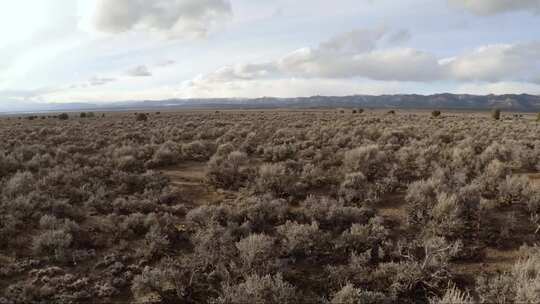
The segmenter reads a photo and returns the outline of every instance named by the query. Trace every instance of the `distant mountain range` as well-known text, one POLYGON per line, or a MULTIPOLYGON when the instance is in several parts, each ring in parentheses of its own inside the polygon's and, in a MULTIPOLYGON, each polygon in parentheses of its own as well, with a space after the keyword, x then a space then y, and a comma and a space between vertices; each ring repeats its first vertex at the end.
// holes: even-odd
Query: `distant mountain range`
POLYGON ((248 99, 242 98, 187 99, 173 99, 154 101, 135 101, 100 103, 29 103, 10 105, 4 105, 0 108, 0 112, 7 113, 20 113, 72 111, 107 111, 177 109, 261 109, 284 108, 306 109, 313 108, 362 108, 431 109, 482 110, 497 108, 510 111, 535 112, 540 112, 540 96, 524 94, 492 95, 442 94, 428 95, 409 94, 411 95, 387 95, 373 96, 369 95, 337 96, 320 96, 289 98, 278 98, 268 97, 248 99))

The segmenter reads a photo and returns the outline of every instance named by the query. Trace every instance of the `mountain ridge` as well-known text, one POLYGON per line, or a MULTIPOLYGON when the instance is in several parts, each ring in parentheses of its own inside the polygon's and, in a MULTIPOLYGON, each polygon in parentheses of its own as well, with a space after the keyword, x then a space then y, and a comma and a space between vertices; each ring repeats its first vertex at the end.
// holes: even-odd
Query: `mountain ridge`
POLYGON ((536 112, 540 111, 540 96, 527 94, 481 95, 443 93, 430 95, 410 94, 378 95, 321 96, 283 98, 275 97, 243 98, 199 98, 152 100, 137 100, 120 102, 98 103, 79 102, 75 103, 26 103, 21 106, 17 106, 0 108, 1 113, 26 113, 68 111, 108 111, 166 109, 184 108, 195 109, 224 109, 245 108, 249 109, 294 108, 334 108, 338 107, 349 108, 355 107, 405 109, 444 109, 467 110, 487 110, 495 108, 509 111, 536 112))

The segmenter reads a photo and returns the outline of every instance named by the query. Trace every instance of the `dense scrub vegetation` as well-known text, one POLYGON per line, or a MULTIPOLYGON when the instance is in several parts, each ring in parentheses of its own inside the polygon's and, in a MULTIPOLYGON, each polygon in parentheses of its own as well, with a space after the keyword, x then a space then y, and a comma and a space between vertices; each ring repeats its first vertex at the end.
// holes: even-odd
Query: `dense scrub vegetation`
POLYGON ((20 120, 0 117, 0 303, 107 303, 111 302, 174 303, 458 303, 540 303, 540 249, 535 246, 540 228, 540 191, 527 174, 540 170, 540 129, 535 119, 495 120, 488 114, 429 115, 432 113, 378 113, 366 111, 220 112, 84 115, 63 120, 55 119, 20 120), (192 165, 205 168, 202 185, 175 185, 164 172, 192 165), (495 250, 515 253, 507 263, 494 264, 487 256, 495 250))

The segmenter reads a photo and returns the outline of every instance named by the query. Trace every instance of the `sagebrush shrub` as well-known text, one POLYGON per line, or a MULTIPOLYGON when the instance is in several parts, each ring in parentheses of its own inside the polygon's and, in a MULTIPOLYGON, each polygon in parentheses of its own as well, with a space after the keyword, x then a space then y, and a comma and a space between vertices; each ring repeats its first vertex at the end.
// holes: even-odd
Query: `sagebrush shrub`
POLYGON ((201 161, 207 160, 214 154, 216 149, 215 144, 205 141, 197 140, 190 143, 184 144, 181 147, 182 158, 186 160, 190 160, 201 161))
POLYGON ((272 237, 262 234, 252 234, 236 243, 236 247, 238 250, 240 259, 242 264, 242 268, 248 272, 255 271, 260 271, 263 273, 269 270, 272 266, 274 257, 276 256, 276 240, 272 237))
POLYGON ((464 207, 455 195, 449 195, 445 193, 442 193, 437 196, 437 200, 430 213, 430 221, 429 225, 435 235, 453 238, 461 237, 464 233, 466 222, 464 211, 464 207))
POLYGON ((506 273, 500 273, 492 276, 488 277, 484 275, 479 276, 476 280, 476 285, 475 289, 477 296, 478 294, 479 303, 488 304, 495 303, 499 304, 508 303, 513 303, 515 298, 516 291, 515 289, 514 280, 512 276, 506 273))
POLYGON ((501 114, 501 110, 499 109, 494 109, 491 114, 493 119, 496 120, 500 120, 501 114))
POLYGON ((408 188, 405 199, 407 203, 407 220, 409 224, 416 225, 426 224, 429 219, 429 214, 436 201, 437 193, 435 183, 433 180, 427 180, 423 181, 418 181, 411 184, 408 188))
POLYGON ((277 227, 277 232, 282 238, 284 252, 288 255, 297 256, 308 256, 314 253, 317 249, 317 247, 323 245, 323 236, 320 230, 317 222, 313 222, 310 224, 299 224, 295 222, 287 221, 285 224, 277 227))
POLYGON ((207 265, 216 265, 230 261, 236 254, 237 250, 235 244, 238 240, 238 236, 235 235, 232 227, 224 227, 217 224, 213 223, 203 229, 199 229, 192 238, 195 247, 194 250, 198 257, 207 265))
POLYGON ((471 304, 475 303, 472 297, 467 293, 460 290, 454 286, 448 288, 442 298, 438 298, 432 299, 431 298, 430 303, 435 304, 471 304))
POLYGON ((33 188, 34 178, 33 174, 27 171, 22 172, 18 172, 11 177, 6 183, 4 187, 3 191, 7 196, 12 198, 17 196, 29 193, 33 188))
POLYGON ((175 283, 174 273, 169 269, 158 267, 160 268, 152 268, 147 266, 142 270, 141 274, 134 277, 131 286, 131 290, 136 297, 137 298, 141 298, 153 292, 157 293, 159 295, 164 295, 167 291, 175 289, 174 281, 175 283))
POLYGON ((262 193, 269 193, 279 197, 291 195, 295 185, 296 179, 289 171, 284 164, 280 163, 275 164, 263 164, 260 168, 257 176, 255 180, 255 183, 258 191, 262 193))
POLYGON ((300 204, 303 208, 302 213, 308 217, 312 221, 317 221, 324 229, 341 231, 347 228, 354 223, 367 223, 372 214, 368 209, 348 206, 346 206, 341 202, 328 197, 321 197, 309 196, 300 204))
POLYGON ((0 248, 6 248, 10 244, 14 243, 14 240, 21 222, 13 216, 8 214, 0 214, 0 248))
POLYGON ((520 303, 536 303, 540 302, 540 294, 538 291, 538 287, 540 283, 540 254, 537 249, 533 249, 531 253, 529 253, 527 257, 518 261, 513 267, 512 274, 514 280, 515 292, 515 297, 514 301, 520 303))
POLYGON ((152 164, 159 166, 164 166, 177 164, 176 163, 180 160, 181 156, 180 147, 176 143, 172 141, 167 141, 159 146, 155 152, 152 158, 152 164))
POLYGON ((363 290, 355 287, 351 284, 346 284, 343 288, 333 295, 330 304, 354 304, 363 303, 370 304, 381 303, 381 304, 388 303, 392 303, 391 299, 384 294, 380 292, 375 292, 363 290))
POLYGON ((297 303, 298 299, 298 295, 295 287, 284 280, 281 274, 273 276, 268 275, 264 276, 260 276, 255 274, 250 276, 246 277, 245 281, 236 285, 225 284, 223 287, 222 294, 215 301, 216 304, 248 304, 255 303, 278 304, 290 304, 297 303))
POLYGON ((353 224, 348 230, 344 231, 341 235, 335 242, 337 247, 346 249, 349 251, 363 252, 371 248, 372 249, 379 244, 381 244, 385 241, 389 234, 389 232, 382 223, 382 219, 378 217, 375 217, 370 220, 368 224, 360 225, 362 224, 353 224))
POLYGON ((235 210, 235 214, 243 224, 249 226, 250 229, 255 232, 268 232, 272 231, 274 227, 283 224, 287 218, 289 205, 284 199, 274 199, 267 197, 249 197, 238 202, 237 209, 235 210))
POLYGON ((222 156, 214 155, 207 164, 208 169, 206 175, 207 180, 212 184, 219 187, 227 189, 236 189, 241 186, 248 176, 248 169, 246 166, 248 161, 245 153, 237 151, 232 151, 228 155, 222 156))
POLYGON ((169 247, 170 243, 168 236, 164 233, 159 225, 156 224, 151 226, 149 230, 145 236, 145 245, 142 249, 145 256, 150 257, 155 257, 156 255, 160 255, 165 253, 167 248, 169 247))
POLYGON ((67 258, 69 251, 73 241, 73 236, 63 230, 49 230, 51 231, 46 231, 40 235, 36 236, 33 241, 32 245, 34 252, 38 255, 42 255, 54 258, 54 259, 59 261, 63 261, 67 258))
POLYGON ((136 116, 136 121, 140 122, 144 122, 148 120, 148 115, 144 113, 137 113, 136 116))
POLYGON ((361 172, 368 180, 372 180, 378 176, 385 173, 384 169, 388 161, 388 155, 377 145, 370 145, 364 146, 345 152, 343 162, 344 168, 346 172, 361 172))
POLYGON ((355 173, 350 173, 345 176, 344 180, 340 186, 339 193, 340 197, 346 202, 353 203, 361 203, 367 196, 367 189, 368 183, 366 178, 364 174, 360 172, 355 173))

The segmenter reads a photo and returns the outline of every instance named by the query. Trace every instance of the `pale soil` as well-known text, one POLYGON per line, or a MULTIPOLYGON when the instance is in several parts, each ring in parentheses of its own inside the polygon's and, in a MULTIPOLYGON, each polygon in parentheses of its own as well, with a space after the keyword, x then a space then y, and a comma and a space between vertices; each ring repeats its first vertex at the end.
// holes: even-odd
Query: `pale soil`
POLYGON ((232 197, 232 193, 221 191, 217 191, 209 186, 205 182, 206 166, 206 162, 188 162, 165 168, 159 171, 170 180, 170 185, 183 203, 193 208, 198 206, 210 204, 215 204, 232 197))
POLYGON ((454 263, 453 266, 454 270, 458 273, 476 275, 480 273, 490 273, 511 271, 513 265, 518 261, 521 256, 519 249, 510 249, 506 250, 493 248, 486 248, 484 251, 484 256, 481 262, 464 262, 454 263))
POLYGON ((530 174, 525 174, 528 176, 530 183, 534 186, 538 188, 540 188, 540 173, 528 173, 530 174))

